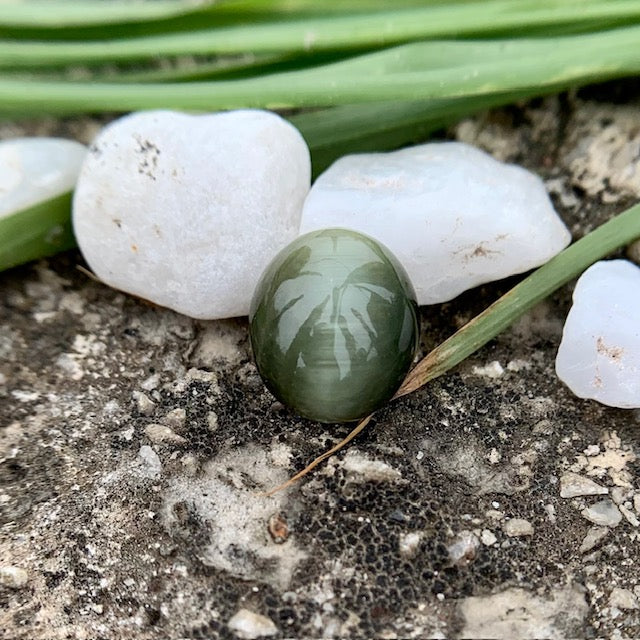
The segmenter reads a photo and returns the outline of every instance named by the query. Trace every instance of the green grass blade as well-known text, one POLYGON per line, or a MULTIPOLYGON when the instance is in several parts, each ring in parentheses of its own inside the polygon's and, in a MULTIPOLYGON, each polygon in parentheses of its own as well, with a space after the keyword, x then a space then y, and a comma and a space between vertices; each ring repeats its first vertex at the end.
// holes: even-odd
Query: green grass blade
POLYGON ((414 391, 433 379, 447 372, 499 334, 527 311, 563 285, 579 275, 592 264, 619 248, 640 237, 640 203, 608 221, 567 248, 522 281, 483 312, 468 323, 424 358, 409 374, 395 397, 399 397, 414 391))
POLYGON ((226 55, 246 52, 259 53, 298 52, 387 46, 420 39, 489 34, 509 28, 514 34, 534 27, 577 23, 599 19, 624 18, 631 23, 640 19, 640 3, 635 0, 566 0, 561 3, 551 0, 514 2, 510 0, 488 0, 484 2, 459 3, 374 13, 320 17, 289 22, 278 21, 270 24, 248 25, 107 41, 65 42, 0 41, 0 66, 13 68, 57 64, 92 64, 110 61, 127 61, 167 56, 194 55, 226 55))
POLYGON ((0 25, 5 26, 25 28, 42 27, 52 28, 145 21, 170 18, 201 9, 205 3, 186 0, 157 0, 141 2, 132 2, 128 0, 112 0, 106 1, 86 0, 3 0, 0 9, 0 25))
POLYGON ((68 192, 0 219, 0 271, 36 259, 52 255, 75 246, 70 217, 72 192, 68 192))
POLYGON ((361 152, 383 151, 426 140, 431 133, 453 123, 462 117, 484 110, 541 94, 536 87, 523 92, 493 94, 486 96, 452 99, 403 102, 398 101, 381 103, 347 105, 290 116, 289 121, 300 130, 311 151, 313 175, 316 176, 342 155, 361 152))
POLYGON ((278 108, 332 106, 357 103, 463 97, 523 91, 535 86, 541 93, 595 81, 640 73, 640 25, 596 34, 529 40, 423 42, 410 44, 319 67, 247 79, 184 83, 178 91, 173 85, 153 84, 137 85, 110 83, 27 81, 0 79, 0 112, 22 112, 26 115, 48 113, 72 113, 109 110, 116 111, 156 108, 171 108, 200 111, 249 107, 278 108))

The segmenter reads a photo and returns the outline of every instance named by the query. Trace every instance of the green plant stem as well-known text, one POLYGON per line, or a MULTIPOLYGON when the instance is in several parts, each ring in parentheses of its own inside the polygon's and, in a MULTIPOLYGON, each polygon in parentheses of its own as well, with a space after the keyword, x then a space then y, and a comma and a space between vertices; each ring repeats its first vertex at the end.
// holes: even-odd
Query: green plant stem
POLYGON ((73 42, 0 41, 0 66, 15 68, 29 66, 103 63, 107 61, 129 61, 161 56, 200 55, 226 55, 246 52, 259 53, 302 52, 337 49, 342 50, 386 46, 415 40, 488 34, 507 29, 517 33, 533 27, 580 23, 584 21, 622 19, 632 22, 640 18, 640 4, 635 0, 566 0, 560 3, 553 0, 521 0, 488 0, 484 2, 458 3, 363 14, 330 16, 292 21, 279 21, 269 24, 245 25, 134 38, 99 41, 73 42))
POLYGON ((608 32, 548 39, 463 42, 427 42, 410 44, 315 68, 246 79, 185 83, 178 90, 172 85, 155 84, 141 85, 72 82, 0 80, 0 111, 15 113, 72 113, 109 110, 118 111, 155 108, 172 108, 201 111, 247 107, 279 108, 330 106, 353 103, 477 96, 508 92, 529 91, 534 87, 541 93, 598 80, 615 78, 640 72, 640 25, 608 32))
POLYGON ((313 175, 317 176, 340 156, 350 153, 382 151, 425 140, 432 133, 464 117, 479 111, 510 103, 536 95, 540 95, 540 91, 533 89, 525 92, 466 97, 457 99, 378 103, 347 105, 290 116, 289 121, 300 130, 311 151, 313 175))
POLYGON ((640 203, 623 212, 577 241, 534 272, 431 352, 410 372, 395 396, 399 397, 416 390, 435 378, 447 372, 503 331, 526 312, 560 287, 579 275, 588 267, 617 249, 640 237, 640 203))
POLYGON ((43 27, 54 28, 80 26, 96 24, 110 24, 164 19, 186 14, 203 8, 204 3, 196 3, 185 0, 154 0, 150 2, 132 2, 128 0, 109 0, 109 2, 89 0, 3 0, 0 9, 0 25, 14 27, 43 27))
POLYGON ((73 234, 70 217, 72 193, 68 192, 59 196, 4 217, 0 218, 0 271, 32 260, 51 255, 74 247, 76 243, 73 234))

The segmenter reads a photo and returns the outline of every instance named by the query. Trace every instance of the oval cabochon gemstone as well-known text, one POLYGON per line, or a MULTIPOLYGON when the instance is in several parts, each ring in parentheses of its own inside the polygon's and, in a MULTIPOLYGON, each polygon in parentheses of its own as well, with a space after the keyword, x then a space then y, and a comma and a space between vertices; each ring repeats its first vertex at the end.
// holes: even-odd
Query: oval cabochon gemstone
POLYGON ((368 236, 346 229, 325 229, 300 236, 279 253, 265 270, 255 290, 249 314, 251 342, 258 370, 268 388, 282 402, 304 417, 323 422, 345 422, 359 419, 381 407, 392 397, 407 373, 415 355, 419 337, 419 323, 415 292, 404 269, 390 251, 368 236))

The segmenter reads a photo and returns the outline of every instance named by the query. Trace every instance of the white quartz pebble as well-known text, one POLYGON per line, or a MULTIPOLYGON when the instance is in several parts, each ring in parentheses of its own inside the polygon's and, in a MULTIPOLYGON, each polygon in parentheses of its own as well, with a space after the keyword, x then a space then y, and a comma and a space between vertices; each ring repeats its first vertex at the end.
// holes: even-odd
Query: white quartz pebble
POLYGON ((82 254, 98 277, 109 285, 196 318, 210 319, 245 315, 257 280, 269 260, 298 234, 302 205, 310 184, 310 161, 308 148, 299 132, 279 116, 260 110, 245 110, 214 114, 192 115, 167 111, 138 112, 118 120, 105 128, 95 141, 82 168, 74 198, 73 225, 82 254))
POLYGON ((576 284, 573 295, 573 305, 567 317, 556 361, 556 371, 561 380, 579 397, 593 399, 606 405, 623 408, 640 408, 640 268, 625 260, 599 261, 585 271, 576 284))
POLYGON ((10 139, 0 142, 0 219, 67 192, 74 188, 86 150, 85 146, 72 140, 34 137, 10 139))
POLYGON ((305 202, 300 233, 326 227, 348 227, 365 233, 384 243, 405 266, 416 290, 419 304, 432 304, 450 300, 465 290, 480 284, 525 271, 542 264, 563 249, 570 241, 570 234, 555 212, 541 180, 522 168, 501 163, 482 151, 460 142, 426 144, 389 153, 361 154, 342 157, 318 178, 305 202))

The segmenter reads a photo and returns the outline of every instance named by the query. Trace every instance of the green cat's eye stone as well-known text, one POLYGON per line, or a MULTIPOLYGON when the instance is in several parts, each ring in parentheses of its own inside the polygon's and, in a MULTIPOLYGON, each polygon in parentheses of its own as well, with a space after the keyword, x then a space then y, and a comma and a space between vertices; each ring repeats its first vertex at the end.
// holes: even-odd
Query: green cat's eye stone
POLYGON ((417 345, 419 329, 415 292, 404 269, 390 251, 368 236, 345 229, 328 229, 309 233, 296 239, 277 255, 264 272, 254 294, 249 315, 251 340, 257 367, 267 386, 278 399, 304 417, 324 422, 342 422, 356 420, 381 407, 393 396, 411 365, 417 345))

